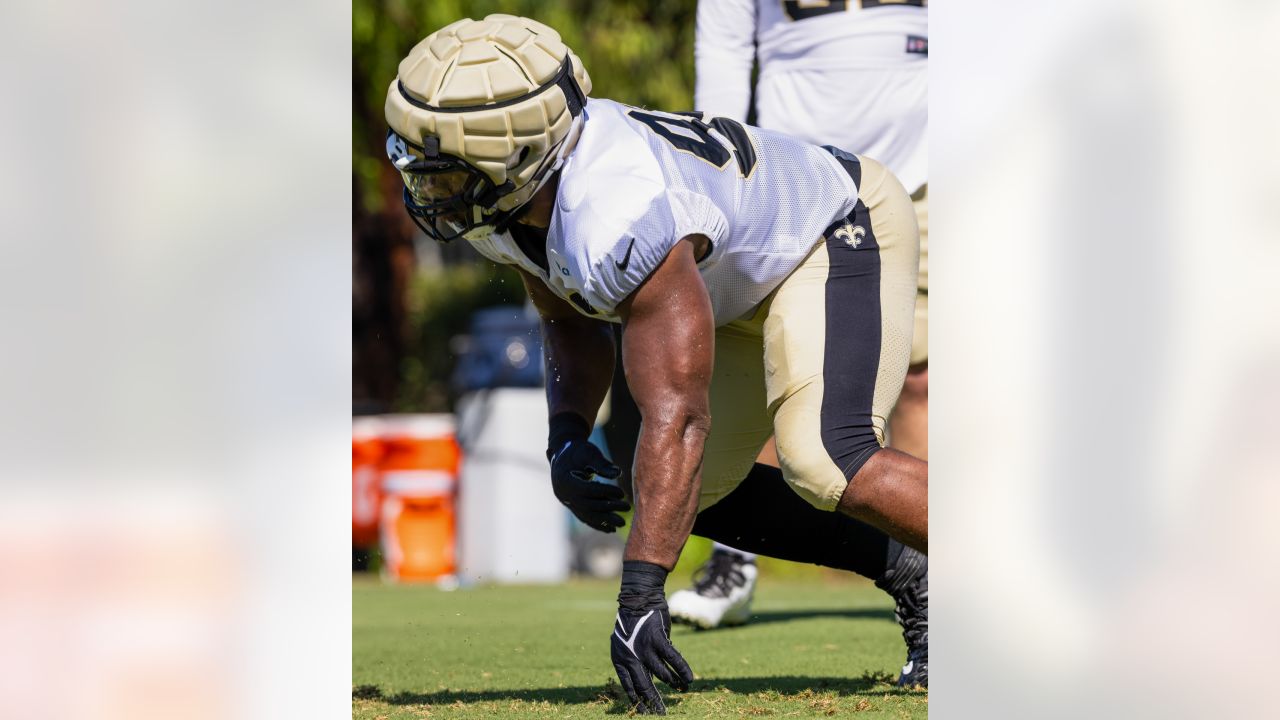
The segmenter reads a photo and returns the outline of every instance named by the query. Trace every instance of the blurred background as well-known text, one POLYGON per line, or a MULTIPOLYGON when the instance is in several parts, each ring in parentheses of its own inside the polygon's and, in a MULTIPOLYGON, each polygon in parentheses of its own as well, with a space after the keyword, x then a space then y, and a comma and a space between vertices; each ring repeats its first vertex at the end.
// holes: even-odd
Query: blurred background
MULTIPOLYGON (((440 244, 426 238, 402 209, 400 177, 385 157, 384 97, 401 58, 424 36, 462 17, 479 18, 495 12, 532 16, 559 30, 565 42, 579 54, 592 76, 593 95, 645 107, 678 110, 692 108, 695 2, 684 0, 593 2, 583 0, 433 1, 357 0, 353 6, 352 301, 353 375, 353 568, 400 580, 461 581, 555 581, 571 571, 596 576, 618 572, 623 538, 589 531, 553 500, 545 457, 546 415, 542 392, 542 363, 536 316, 525 309, 525 294, 517 273, 481 257, 465 242, 440 244), (502 535, 514 523, 523 527, 521 538, 502 535), (521 421, 499 429, 504 417, 521 421), (499 554, 505 569, 495 567, 499 554)), ((681 571, 705 560, 709 545, 696 539, 690 545, 681 571)), ((599 423, 611 421, 607 401, 599 423)), ((607 441, 599 431, 594 440, 607 449, 607 441)))

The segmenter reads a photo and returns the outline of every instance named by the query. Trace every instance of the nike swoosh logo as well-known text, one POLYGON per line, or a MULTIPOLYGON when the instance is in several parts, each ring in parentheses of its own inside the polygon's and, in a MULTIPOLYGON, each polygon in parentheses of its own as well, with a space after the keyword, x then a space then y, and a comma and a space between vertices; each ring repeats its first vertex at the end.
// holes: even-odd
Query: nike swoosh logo
POLYGON ((634 246, 635 239, 634 236, 631 240, 623 259, 621 262, 615 261, 615 266, 621 271, 625 272, 628 266, 632 250, 634 246))
POLYGON ((617 627, 613 634, 618 637, 632 654, 638 658, 634 646, 639 630, 655 612, 651 610, 643 617, 638 621, 629 634, 631 639, 629 639, 620 634, 619 630, 625 631, 620 615, 616 615, 617 627))

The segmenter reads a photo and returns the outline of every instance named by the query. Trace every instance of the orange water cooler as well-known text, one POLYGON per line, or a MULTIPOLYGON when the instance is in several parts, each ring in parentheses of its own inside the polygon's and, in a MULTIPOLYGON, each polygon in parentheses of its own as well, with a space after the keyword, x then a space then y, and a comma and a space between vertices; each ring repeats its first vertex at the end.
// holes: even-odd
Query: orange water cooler
POLYGON ((380 484, 380 463, 385 450, 381 435, 383 422, 376 417, 362 416, 353 418, 353 455, 352 544, 354 548, 367 549, 373 548, 378 542, 378 525, 382 496, 380 484))
POLYGON ((383 454, 379 465, 382 491, 379 533, 382 547, 384 578, 399 582, 432 581, 452 581, 456 573, 457 520, 456 515, 457 480, 461 453, 456 440, 453 418, 448 415, 383 415, 382 444, 383 454))

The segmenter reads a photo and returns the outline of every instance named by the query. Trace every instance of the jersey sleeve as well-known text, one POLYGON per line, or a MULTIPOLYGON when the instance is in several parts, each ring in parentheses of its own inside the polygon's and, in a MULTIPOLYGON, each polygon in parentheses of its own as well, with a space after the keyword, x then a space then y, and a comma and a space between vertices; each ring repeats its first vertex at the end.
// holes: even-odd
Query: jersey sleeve
POLYGON ((678 189, 669 189, 653 200, 648 211, 630 226, 614 244, 608 256, 596 262, 593 277, 598 282, 595 291, 607 310, 611 311, 638 288, 657 268, 680 240, 692 235, 706 235, 713 244, 713 250, 723 247, 728 231, 727 219, 707 197, 678 189))
POLYGON ((640 123, 626 119, 627 107, 606 101, 591 101, 588 106, 588 126, 579 145, 564 167, 548 238, 549 274, 567 299, 577 292, 594 311, 616 319, 616 307, 643 283, 679 241, 691 235, 706 235, 713 244, 713 253, 699 265, 708 269, 723 253, 729 234, 729 222, 711 197, 671 182, 668 176, 670 157, 656 155, 651 143, 665 143, 640 123))
POLYGON ((665 188, 645 198, 644 194, 628 196, 614 194, 608 216, 601 213, 603 203, 588 203, 571 213, 562 214, 555 232, 567 235, 566 249, 572 256, 561 261, 572 270, 568 275, 581 279, 583 294, 593 309, 614 317, 618 305, 629 296, 653 273, 679 241, 691 235, 705 235, 711 240, 713 253, 699 265, 705 268, 718 257, 728 237, 728 221, 711 200, 699 194, 675 188, 665 188))
POLYGON ((751 71, 755 56, 756 0, 699 0, 697 7, 695 49, 695 107, 708 113, 741 121, 746 121, 751 93, 751 71))

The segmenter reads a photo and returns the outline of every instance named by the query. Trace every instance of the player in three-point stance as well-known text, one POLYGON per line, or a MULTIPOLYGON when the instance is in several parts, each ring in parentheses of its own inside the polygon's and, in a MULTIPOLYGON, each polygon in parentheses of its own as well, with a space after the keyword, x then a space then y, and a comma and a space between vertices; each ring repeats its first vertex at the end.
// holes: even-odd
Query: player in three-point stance
POLYGON ((622 323, 627 382, 644 418, 634 466, 634 518, 626 552, 610 653, 623 688, 641 711, 665 711, 651 676, 686 689, 694 674, 670 641, 664 582, 691 530, 757 553, 858 571, 894 594, 916 577, 928 551, 927 463, 884 446, 885 423, 907 372, 918 259, 917 229, 910 199, 898 180, 877 162, 717 117, 657 112, 587 97, 592 84, 581 62, 549 27, 528 19, 493 14, 481 21, 460 20, 426 37, 401 63, 387 95, 388 155, 403 175, 405 207, 428 235, 439 241, 465 239, 488 258, 518 267, 543 320, 550 430, 548 449, 554 493, 575 514, 598 529, 616 528, 627 505, 617 487, 591 480, 593 474, 616 474, 587 436, 611 378, 615 348, 610 323, 622 323), (770 434, 776 435, 782 470, 754 465, 755 457, 770 434))

